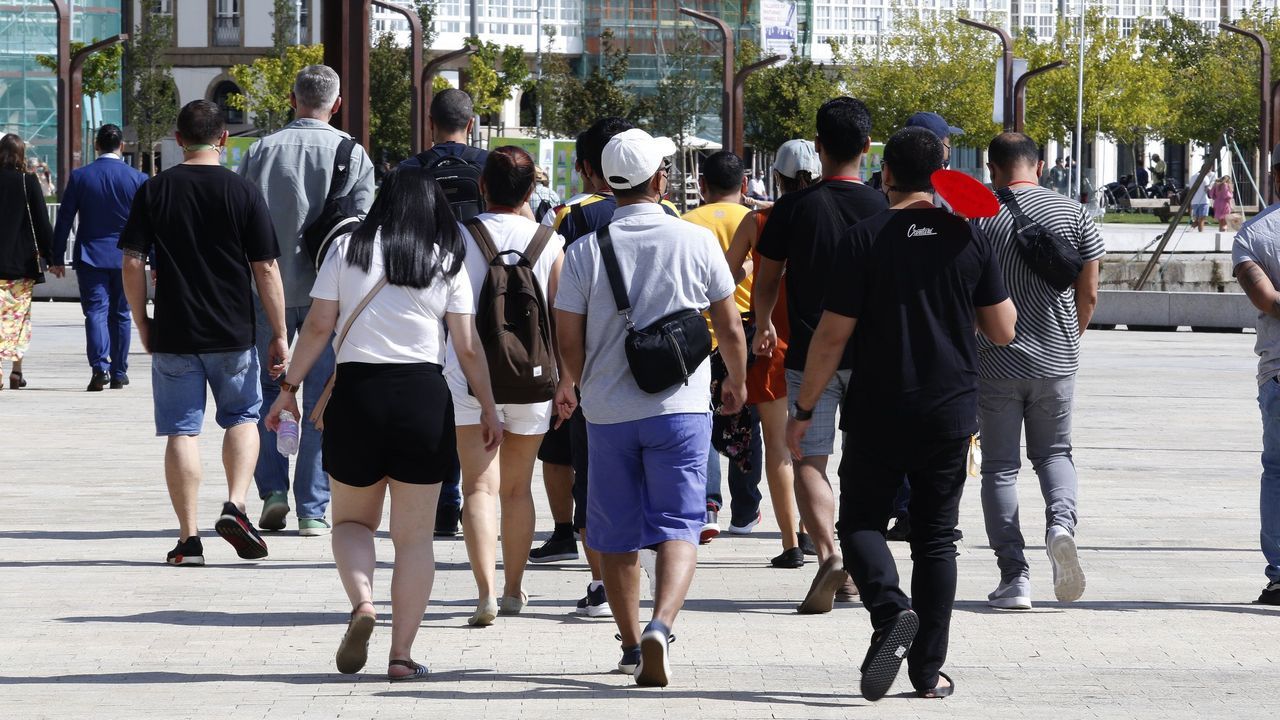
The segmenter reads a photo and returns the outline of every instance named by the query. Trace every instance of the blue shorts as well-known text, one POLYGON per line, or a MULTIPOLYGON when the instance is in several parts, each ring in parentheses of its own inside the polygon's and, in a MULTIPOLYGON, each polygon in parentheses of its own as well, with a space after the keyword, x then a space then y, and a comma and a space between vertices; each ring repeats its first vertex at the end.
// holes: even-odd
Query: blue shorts
POLYGON ((216 419, 219 426, 225 429, 244 423, 257 423, 262 405, 262 395, 259 374, 259 362, 256 350, 252 347, 241 351, 197 354, 155 353, 152 357, 152 373, 154 412, 157 436, 192 436, 200 434, 203 426, 207 395, 206 384, 212 391, 217 410, 216 419))
POLYGON ((611 424, 587 423, 589 454, 589 479, 587 497, 587 543, 591 548, 603 553, 628 553, 669 541, 683 541, 696 546, 706 515, 706 466, 710 443, 711 419, 709 413, 686 413, 660 416, 635 421, 611 424))
POLYGON ((1192 218, 1195 219, 1205 218, 1209 216, 1209 206, 1206 202, 1201 204, 1192 204, 1192 218))

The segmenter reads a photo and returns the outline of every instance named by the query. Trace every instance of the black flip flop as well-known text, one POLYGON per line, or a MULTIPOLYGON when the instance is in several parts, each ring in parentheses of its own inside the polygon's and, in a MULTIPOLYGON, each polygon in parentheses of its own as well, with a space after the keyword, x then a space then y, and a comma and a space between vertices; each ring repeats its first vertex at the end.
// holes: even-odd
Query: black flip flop
POLYGON ((869 649, 862 665, 861 694, 867 701, 877 701, 884 697, 892 685, 919 628, 919 617, 911 610, 905 610, 900 612, 888 623, 873 634, 869 649))
POLYGON ((922 690, 917 690, 917 696, 921 698, 930 699, 940 699, 948 697, 952 695, 955 689, 955 683, 950 676, 945 673, 940 671, 938 674, 940 678, 946 679, 949 684, 947 687, 935 687, 930 689, 922 690))

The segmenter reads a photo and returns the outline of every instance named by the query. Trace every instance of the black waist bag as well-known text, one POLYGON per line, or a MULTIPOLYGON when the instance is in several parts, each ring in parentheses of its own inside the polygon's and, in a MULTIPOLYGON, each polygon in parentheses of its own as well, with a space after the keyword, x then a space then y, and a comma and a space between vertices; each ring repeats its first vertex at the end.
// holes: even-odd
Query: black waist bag
POLYGON ((1031 219, 1022 211, 1012 191, 1003 187, 996 193, 1001 202, 1009 209, 1013 219, 1015 244, 1022 259, 1034 273, 1060 293, 1072 287, 1083 268, 1083 261, 1077 248, 1054 232, 1031 219))
POLYGON ((630 370, 638 386, 647 393, 655 394, 663 392, 676 385, 687 384, 689 378, 709 356, 711 351, 711 337, 702 313, 694 309, 678 311, 642 329, 636 329, 630 317, 631 306, 607 225, 596 232, 601 254, 618 311, 626 323, 625 353, 630 370))

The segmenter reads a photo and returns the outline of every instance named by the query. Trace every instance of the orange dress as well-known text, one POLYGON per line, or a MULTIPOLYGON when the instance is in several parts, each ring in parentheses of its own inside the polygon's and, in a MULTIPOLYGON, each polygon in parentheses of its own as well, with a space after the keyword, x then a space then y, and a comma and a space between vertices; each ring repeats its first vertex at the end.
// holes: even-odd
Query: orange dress
MULTIPOLYGON (((747 370, 746 384, 748 404, 760 404, 787 397, 784 362, 789 336, 789 324, 786 297, 786 280, 784 275, 780 285, 778 299, 772 315, 772 322, 778 337, 777 345, 771 357, 757 357, 747 370)), ((755 212, 754 216, 757 226, 757 239, 768 218, 770 208, 755 212)), ((753 249, 752 257, 756 267, 760 261, 760 256, 753 249)))

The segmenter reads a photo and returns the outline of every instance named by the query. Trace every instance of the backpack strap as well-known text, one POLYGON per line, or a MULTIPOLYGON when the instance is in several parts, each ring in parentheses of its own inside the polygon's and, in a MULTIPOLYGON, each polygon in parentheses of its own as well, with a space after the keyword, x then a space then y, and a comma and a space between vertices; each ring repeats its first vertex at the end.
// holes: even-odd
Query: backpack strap
POLYGON ((533 238, 523 254, 531 266, 536 265, 541 254, 545 248, 553 234, 552 229, 544 225, 539 225, 537 230, 533 238))
POLYGON ((336 199, 345 185, 353 159, 354 149, 357 142, 352 138, 348 137, 341 141, 335 153, 334 170, 328 190, 327 200, 336 199))
POLYGON ((609 230, 609 226, 605 224, 597 233, 597 241, 599 245, 602 259, 619 314, 624 318, 628 331, 635 328, 630 316, 631 306, 628 297, 626 285, 619 267, 609 230))
POLYGON ((465 225, 483 254, 487 263, 492 264, 499 254, 491 235, 483 223, 477 218, 473 218, 465 223, 465 225))

